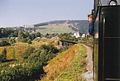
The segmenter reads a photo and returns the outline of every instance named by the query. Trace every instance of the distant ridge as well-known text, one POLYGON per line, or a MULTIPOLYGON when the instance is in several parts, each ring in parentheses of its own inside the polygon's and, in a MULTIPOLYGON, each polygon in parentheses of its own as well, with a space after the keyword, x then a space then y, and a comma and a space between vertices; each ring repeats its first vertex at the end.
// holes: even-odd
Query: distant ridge
POLYGON ((69 27, 70 28, 73 30, 78 32, 79 31, 81 33, 88 33, 88 21, 86 20, 55 20, 53 21, 45 22, 37 24, 34 24, 35 27, 44 26, 46 26, 50 24, 70 24, 69 27))

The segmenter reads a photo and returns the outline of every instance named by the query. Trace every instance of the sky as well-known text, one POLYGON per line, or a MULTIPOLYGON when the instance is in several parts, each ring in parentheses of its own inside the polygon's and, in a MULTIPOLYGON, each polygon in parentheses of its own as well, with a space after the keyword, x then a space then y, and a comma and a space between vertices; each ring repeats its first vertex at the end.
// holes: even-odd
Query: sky
POLYGON ((93 9, 93 1, 95 0, 0 0, 0 27, 7 27, 23 25, 30 25, 39 23, 44 22, 55 20, 87 20, 87 15, 91 13, 91 9, 93 9))

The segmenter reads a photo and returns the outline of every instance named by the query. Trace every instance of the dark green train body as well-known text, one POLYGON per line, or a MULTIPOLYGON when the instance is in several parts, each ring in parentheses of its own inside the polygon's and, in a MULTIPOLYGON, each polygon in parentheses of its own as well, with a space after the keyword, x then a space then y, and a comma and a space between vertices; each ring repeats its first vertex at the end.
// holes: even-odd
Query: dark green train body
POLYGON ((98 10, 99 19, 99 23, 98 27, 99 37, 97 40, 95 37, 94 43, 95 41, 94 48, 94 56, 93 54, 94 60, 93 58, 94 62, 94 81, 120 81, 120 5, 116 5, 112 6, 110 5, 108 6, 99 6, 99 12, 98 10))

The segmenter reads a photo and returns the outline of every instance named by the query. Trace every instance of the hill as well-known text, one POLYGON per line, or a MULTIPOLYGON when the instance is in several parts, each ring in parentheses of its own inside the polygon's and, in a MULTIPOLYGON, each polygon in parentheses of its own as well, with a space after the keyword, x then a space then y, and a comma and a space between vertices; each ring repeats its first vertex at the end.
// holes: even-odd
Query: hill
POLYGON ((76 32, 70 28, 69 27, 67 24, 56 24, 58 25, 54 24, 50 24, 52 25, 39 26, 39 28, 35 31, 42 33, 43 34, 47 34, 47 33, 51 34, 56 33, 71 33, 76 32))
POLYGON ((66 33, 78 31, 82 33, 87 33, 88 31, 88 21, 86 20, 57 20, 55 21, 51 21, 37 24, 33 25, 37 28, 35 29, 39 29, 40 32, 46 32, 44 31, 51 33, 66 33))

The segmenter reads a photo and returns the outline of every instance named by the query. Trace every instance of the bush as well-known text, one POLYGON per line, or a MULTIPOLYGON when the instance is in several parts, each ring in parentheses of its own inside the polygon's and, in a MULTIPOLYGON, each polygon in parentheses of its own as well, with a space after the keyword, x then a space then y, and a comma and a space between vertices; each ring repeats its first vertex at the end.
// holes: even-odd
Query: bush
POLYGON ((9 67, 4 68, 0 74, 0 81, 31 81, 32 79, 32 81, 37 77, 35 76, 39 76, 38 75, 43 73, 43 71, 42 67, 43 67, 41 63, 38 64, 40 65, 36 64, 28 64, 24 67, 20 65, 21 66, 9 67))
POLYGON ((60 51, 58 49, 51 44, 47 45, 43 45, 39 48, 41 49, 44 49, 45 50, 49 53, 58 53, 60 51))
POLYGON ((32 47, 28 47, 25 51, 23 55, 23 58, 26 59, 31 55, 29 54, 32 54, 35 50, 36 49, 32 47))
POLYGON ((6 41, 2 40, 1 42, 0 40, 0 46, 7 46, 11 44, 6 41))
POLYGON ((6 56, 7 52, 5 48, 0 55, 0 62, 2 62, 6 61, 7 55, 6 56))
POLYGON ((9 43, 12 44, 16 43, 16 40, 14 38, 10 38, 12 39, 9 39, 9 43))

